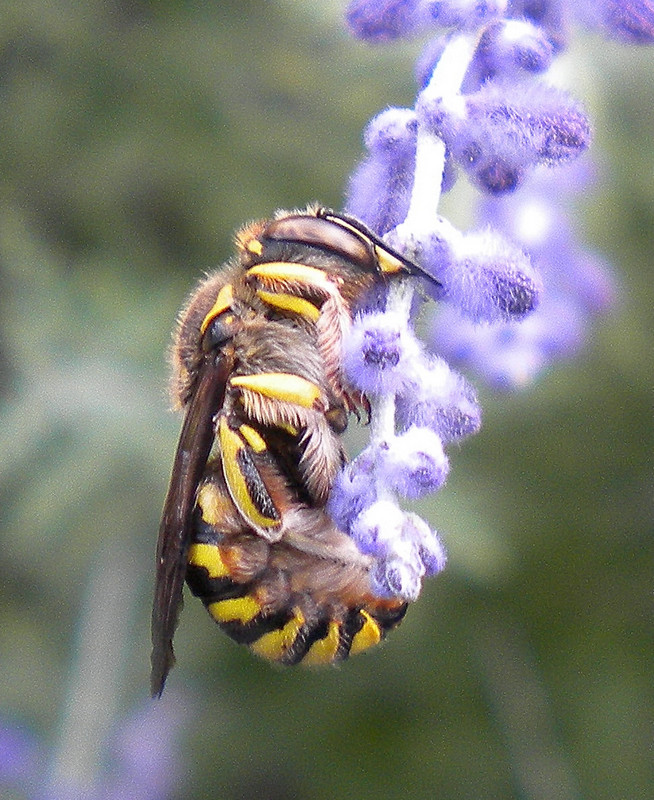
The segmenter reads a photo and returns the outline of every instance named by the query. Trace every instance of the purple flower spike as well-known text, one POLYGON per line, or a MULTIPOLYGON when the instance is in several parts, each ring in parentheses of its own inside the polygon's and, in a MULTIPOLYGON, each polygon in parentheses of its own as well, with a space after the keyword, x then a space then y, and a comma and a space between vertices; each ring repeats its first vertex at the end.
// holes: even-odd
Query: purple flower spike
POLYGON ((361 315, 356 319, 344 348, 343 359, 344 371, 353 386, 364 392, 374 395, 396 391, 406 383, 407 365, 417 357, 420 350, 418 343, 408 328, 407 323, 399 314, 377 312, 361 315))
POLYGON ((411 426, 407 431, 386 443, 386 447, 381 449, 379 461, 379 475, 395 491, 400 495, 414 500, 428 493, 437 491, 444 484, 449 468, 449 462, 444 452, 441 440, 433 430, 423 427, 411 426))
MULTIPOLYGON (((391 248, 419 266, 426 276, 422 293, 438 302, 432 342, 440 355, 475 369, 496 387, 512 388, 524 385, 557 358, 572 354, 580 345, 587 319, 611 306, 614 287, 599 258, 577 245, 561 197, 587 188, 582 171, 567 166, 589 147, 592 127, 580 104, 543 77, 577 22, 632 43, 654 42, 654 0, 580 0, 575 4, 557 0, 351 0, 347 20, 356 34, 373 42, 442 29, 440 36, 429 42, 415 66, 419 90, 414 108, 389 108, 373 119, 365 133, 366 155, 350 182, 346 210, 368 224, 391 248), (483 195, 471 233, 462 233, 439 212, 440 196, 464 173, 483 195), (551 198, 543 189, 550 177, 557 181, 551 198)), ((413 280, 391 282, 363 306, 343 349, 343 373, 352 386, 366 393, 372 408, 371 445, 336 481, 329 505, 336 520, 374 561, 370 584, 380 596, 414 598, 424 575, 442 570, 446 558, 438 537, 424 521, 398 510, 394 497, 416 498, 443 485, 449 465, 443 447, 479 430, 482 415, 473 389, 441 358, 427 355, 408 327, 416 309, 413 280)))

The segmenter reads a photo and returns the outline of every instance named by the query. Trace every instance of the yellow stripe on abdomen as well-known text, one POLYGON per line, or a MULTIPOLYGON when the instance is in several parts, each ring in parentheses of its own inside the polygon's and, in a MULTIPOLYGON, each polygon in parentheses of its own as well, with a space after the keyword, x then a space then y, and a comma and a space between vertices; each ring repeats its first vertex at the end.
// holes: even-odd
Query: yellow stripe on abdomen
POLYGON ((216 545, 201 543, 194 543, 190 545, 188 556, 188 561, 189 565, 206 569, 209 578, 221 578, 230 576, 230 570, 223 560, 220 548, 216 545))
POLYGON ((329 622, 327 635, 313 643, 302 660, 302 664, 310 666, 315 665, 323 665, 328 664, 334 661, 337 654, 340 641, 341 631, 341 625, 335 620, 329 622))
POLYGON ((368 612, 363 610, 359 612, 364 621, 362 628, 353 637, 350 649, 350 654, 353 655, 369 648, 377 644, 381 641, 382 635, 381 630, 379 625, 368 612))
POLYGON ((245 625, 261 612, 262 606, 255 598, 249 595, 239 598, 234 598, 212 602, 207 605, 207 609, 214 620, 219 623, 238 622, 245 625))
POLYGON ((262 657, 274 661, 278 661, 282 659, 288 649, 292 646, 305 623, 305 619, 300 609, 294 608, 294 615, 289 622, 281 628, 270 632, 263 635, 257 640, 250 645, 253 652, 262 657))

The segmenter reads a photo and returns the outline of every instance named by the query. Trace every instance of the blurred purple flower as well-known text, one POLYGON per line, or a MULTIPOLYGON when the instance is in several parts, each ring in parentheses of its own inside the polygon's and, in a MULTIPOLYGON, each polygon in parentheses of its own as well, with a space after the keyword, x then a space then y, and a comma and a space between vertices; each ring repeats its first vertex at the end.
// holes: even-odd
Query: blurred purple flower
POLYGON ((150 701, 119 722, 105 746, 102 765, 97 765, 99 779, 90 786, 73 776, 50 778, 53 758, 37 740, 17 726, 5 722, 0 725, 0 797, 5 790, 19 793, 30 800, 163 800, 173 797, 183 773, 178 753, 179 738, 188 718, 189 705, 171 693, 156 703, 150 701))
POLYGON ((526 250, 542 278, 544 288, 539 306, 522 324, 500 324, 483 327, 473 326, 450 309, 442 309, 436 317, 432 328, 434 347, 455 364, 473 369, 496 388, 511 389, 526 385, 555 360, 574 355, 583 344, 585 332, 593 317, 610 309, 615 301, 615 286, 604 260, 578 244, 571 222, 570 206, 574 190, 589 184, 582 166, 576 165, 557 175, 544 170, 538 172, 518 196, 484 201, 480 209, 480 217, 526 250))
POLYGON ((18 724, 5 719, 0 719, 0 795, 3 786, 7 789, 34 786, 40 779, 39 767, 42 759, 42 755, 39 744, 34 735, 18 724))

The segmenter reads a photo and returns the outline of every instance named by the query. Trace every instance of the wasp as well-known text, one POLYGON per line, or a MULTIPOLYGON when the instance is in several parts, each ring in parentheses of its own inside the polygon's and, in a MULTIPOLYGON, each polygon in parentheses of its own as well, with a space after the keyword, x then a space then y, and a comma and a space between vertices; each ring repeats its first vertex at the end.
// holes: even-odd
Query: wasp
POLYGON ((403 618, 407 604, 400 599, 376 599, 369 590, 370 558, 360 553, 350 538, 335 527, 324 508, 334 477, 346 460, 341 438, 351 413, 367 408, 367 401, 348 386, 341 372, 341 347, 357 307, 370 292, 396 277, 421 276, 433 280, 355 219, 321 207, 310 207, 305 211, 277 213, 274 218, 249 224, 236 235, 236 257, 201 282, 180 314, 172 352, 171 400, 184 416, 157 542, 155 592, 152 619, 152 693, 159 696, 174 660, 173 643, 185 580, 227 634, 262 656, 284 664, 333 662, 376 643, 403 618))

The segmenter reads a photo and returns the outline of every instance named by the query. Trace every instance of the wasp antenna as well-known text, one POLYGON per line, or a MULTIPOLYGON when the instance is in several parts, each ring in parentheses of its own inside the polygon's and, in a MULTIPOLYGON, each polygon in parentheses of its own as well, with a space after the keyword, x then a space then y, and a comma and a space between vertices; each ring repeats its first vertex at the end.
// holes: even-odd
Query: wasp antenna
POLYGON ((373 248, 383 274, 397 274, 404 273, 427 280, 430 284, 438 288, 442 288, 442 284, 431 274, 422 267, 390 246, 384 239, 373 231, 362 221, 348 214, 334 211, 325 207, 320 207, 315 214, 320 218, 332 222, 352 231, 356 235, 369 241, 373 248))

